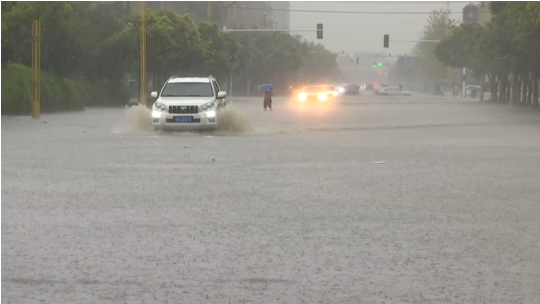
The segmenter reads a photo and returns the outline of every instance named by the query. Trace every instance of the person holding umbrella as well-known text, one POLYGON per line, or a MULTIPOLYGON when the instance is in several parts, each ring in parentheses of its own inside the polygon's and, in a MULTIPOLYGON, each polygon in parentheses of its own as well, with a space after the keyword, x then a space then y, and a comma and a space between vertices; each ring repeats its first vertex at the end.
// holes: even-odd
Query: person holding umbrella
POLYGON ((267 107, 268 108, 272 111, 272 100, 273 92, 272 94, 273 86, 274 85, 270 84, 259 85, 259 90, 263 91, 264 93, 263 107, 266 112, 267 107))

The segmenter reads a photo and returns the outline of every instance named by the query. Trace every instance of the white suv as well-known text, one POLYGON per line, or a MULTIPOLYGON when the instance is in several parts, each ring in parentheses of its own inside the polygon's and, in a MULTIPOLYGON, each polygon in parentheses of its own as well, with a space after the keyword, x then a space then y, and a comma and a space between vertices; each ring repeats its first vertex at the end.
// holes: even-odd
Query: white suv
POLYGON ((226 104, 226 92, 220 90, 219 84, 213 76, 205 77, 190 77, 184 78, 172 76, 165 84, 159 93, 155 92, 150 93, 152 98, 157 98, 152 107, 152 122, 155 129, 212 129, 217 127, 217 112, 223 108, 226 104))

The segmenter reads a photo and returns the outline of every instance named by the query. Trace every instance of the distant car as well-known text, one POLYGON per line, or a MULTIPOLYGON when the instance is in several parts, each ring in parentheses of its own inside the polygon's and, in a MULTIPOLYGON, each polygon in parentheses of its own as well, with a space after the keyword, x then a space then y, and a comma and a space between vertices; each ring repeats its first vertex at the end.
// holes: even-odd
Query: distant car
POLYGON ((373 88, 377 85, 373 84, 365 84, 364 86, 363 84, 363 89, 367 91, 369 91, 373 90, 373 88))
POLYGON ((478 85, 467 84, 465 88, 465 96, 470 96, 474 98, 481 89, 482 88, 478 85))
POLYGON ((374 84, 373 91, 378 91, 388 86, 385 84, 374 84))
POLYGON ((217 113, 226 106, 226 92, 221 90, 217 81, 214 77, 180 77, 172 76, 165 84, 160 92, 151 92, 151 98, 157 98, 152 107, 152 122, 154 129, 214 129, 217 127, 218 119, 217 113))
POLYGON ((376 95, 380 95, 399 96, 410 96, 412 92, 400 90, 400 88, 398 87, 385 87, 377 90, 373 90, 376 95))
POLYGON ((355 84, 344 84, 338 87, 338 91, 340 94, 347 95, 357 95, 359 94, 360 86, 359 86, 355 84))
POLYGON ((468 91, 472 91, 476 90, 477 91, 481 89, 479 85, 473 85, 470 84, 466 85, 465 89, 468 91))
POLYGON ((331 102, 335 101, 335 98, 338 94, 338 92, 334 86, 322 85, 317 86, 304 86, 298 91, 297 100, 301 102, 310 102, 317 101, 321 103, 327 102, 331 102))

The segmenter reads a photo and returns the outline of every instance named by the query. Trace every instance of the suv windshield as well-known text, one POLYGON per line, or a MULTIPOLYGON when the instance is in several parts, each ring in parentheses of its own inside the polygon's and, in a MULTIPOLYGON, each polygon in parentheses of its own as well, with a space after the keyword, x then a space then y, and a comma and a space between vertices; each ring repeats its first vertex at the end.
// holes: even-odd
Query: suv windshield
POLYGON ((168 83, 163 90, 161 94, 162 97, 212 97, 214 94, 210 83, 168 83))

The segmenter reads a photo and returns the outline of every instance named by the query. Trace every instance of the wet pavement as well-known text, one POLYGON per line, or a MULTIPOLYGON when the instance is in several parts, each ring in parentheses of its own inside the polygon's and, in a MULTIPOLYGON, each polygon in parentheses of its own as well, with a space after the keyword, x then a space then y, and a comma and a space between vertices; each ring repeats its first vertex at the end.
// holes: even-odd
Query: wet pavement
POLYGON ((203 133, 155 132, 146 129, 147 116, 127 117, 126 109, 90 109, 78 113, 44 114, 38 122, 26 117, 2 117, 2 303, 539 303, 540 285, 540 112, 459 99, 422 96, 403 98, 378 97, 368 94, 346 98, 336 105, 307 108, 276 97, 273 112, 262 110, 262 98, 235 98, 230 117, 242 122, 230 129, 203 133))

